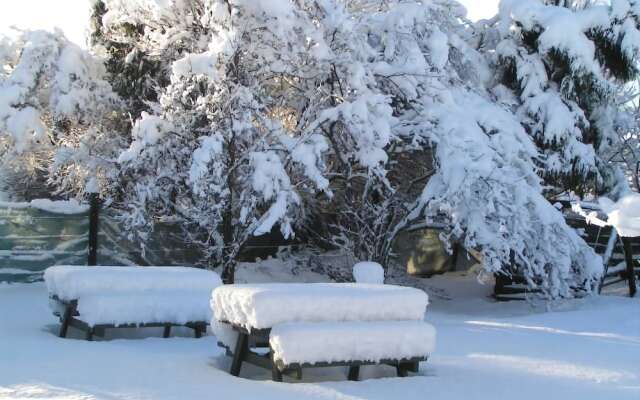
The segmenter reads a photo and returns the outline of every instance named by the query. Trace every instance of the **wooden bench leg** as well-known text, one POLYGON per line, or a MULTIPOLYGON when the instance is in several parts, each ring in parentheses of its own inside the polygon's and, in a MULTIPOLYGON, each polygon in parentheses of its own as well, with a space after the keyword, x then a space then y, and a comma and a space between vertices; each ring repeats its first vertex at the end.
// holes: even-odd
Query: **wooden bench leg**
POLYGON ((348 380, 353 381, 358 381, 359 377, 360 367, 359 365, 353 365, 349 367, 348 374, 348 380))
POLYGON ((233 358, 230 370, 230 374, 234 376, 238 376, 240 372, 242 363, 245 357, 245 354, 248 349, 248 336, 246 333, 238 332, 238 336, 234 352, 233 354, 233 358))
POLYGON ((93 340, 93 336, 95 331, 95 328, 93 327, 88 327, 87 331, 86 332, 86 339, 87 341, 91 341, 93 340))
POLYGON ((272 380, 276 382, 282 382, 283 380, 283 374, 277 367, 275 363, 272 363, 272 380))
POLYGON ((163 338, 169 338, 171 330, 171 326, 169 325, 165 325, 167 326, 164 326, 163 334, 163 338))
POLYGON ((197 326, 194 326, 194 337, 197 338, 201 338, 202 336, 202 329, 199 325, 195 325, 197 326))
MULTIPOLYGON (((275 382, 282 382, 283 380, 283 371, 278 370, 277 364, 274 358, 274 354, 273 349, 270 348, 269 360, 270 360, 272 376, 272 380, 275 382)), ((301 371, 301 367, 296 371, 298 371, 300 378, 298 379, 301 379, 302 372, 301 371)))
POLYGON ((419 363, 420 362, 417 361, 413 362, 407 363, 407 367, 409 371, 416 373, 420 372, 419 371, 419 363))
POLYGON ((67 333, 70 319, 72 317, 73 309, 71 306, 67 306, 62 316, 61 320, 61 324, 59 332, 59 337, 64 338, 66 338, 67 333))
POLYGON ((400 363, 396 366, 397 372, 397 376, 400 377, 407 377, 408 375, 408 370, 406 365, 402 363, 400 363))

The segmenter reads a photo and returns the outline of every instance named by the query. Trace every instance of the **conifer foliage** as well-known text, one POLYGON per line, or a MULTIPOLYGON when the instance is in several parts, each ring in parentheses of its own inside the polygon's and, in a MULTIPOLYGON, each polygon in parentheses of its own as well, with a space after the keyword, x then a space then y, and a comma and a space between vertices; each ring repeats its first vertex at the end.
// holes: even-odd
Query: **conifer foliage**
POLYGON ((546 182, 560 192, 570 189, 583 193, 591 191, 616 196, 626 189, 624 183, 603 157, 618 140, 615 134, 620 110, 616 103, 616 95, 620 86, 637 76, 638 61, 637 56, 640 45, 640 2, 632 0, 613 0, 610 5, 602 2, 558 0, 503 0, 500 5, 500 13, 496 27, 500 38, 495 48, 495 63, 502 85, 494 89, 504 102, 512 104, 524 126, 542 152, 541 166, 546 182), (505 94, 504 85, 511 91, 505 94))

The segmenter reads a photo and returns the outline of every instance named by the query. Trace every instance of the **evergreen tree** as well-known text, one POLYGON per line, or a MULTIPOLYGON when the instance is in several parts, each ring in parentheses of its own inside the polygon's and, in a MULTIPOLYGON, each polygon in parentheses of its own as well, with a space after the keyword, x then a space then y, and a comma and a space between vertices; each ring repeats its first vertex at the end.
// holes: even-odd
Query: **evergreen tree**
POLYGON ((620 109, 614 98, 620 86, 637 75, 638 50, 640 46, 640 2, 629 0, 615 0, 609 5, 591 1, 547 0, 503 0, 500 5, 500 13, 496 27, 499 39, 495 48, 495 60, 500 84, 494 88, 494 92, 501 102, 513 108, 542 153, 539 165, 545 181, 555 193, 571 189, 581 193, 609 194, 615 197, 625 190, 625 183, 620 181, 620 174, 602 157, 617 140, 615 122, 620 109))

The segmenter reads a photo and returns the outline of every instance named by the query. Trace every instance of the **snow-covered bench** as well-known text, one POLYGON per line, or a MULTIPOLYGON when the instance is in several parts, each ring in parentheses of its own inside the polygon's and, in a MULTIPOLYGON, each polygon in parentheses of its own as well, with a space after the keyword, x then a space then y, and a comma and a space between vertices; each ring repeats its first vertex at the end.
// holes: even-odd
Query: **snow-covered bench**
POLYGON ((359 322, 289 323, 276 326, 271 330, 269 340, 274 366, 274 380, 282 380, 282 372, 297 371, 302 367, 346 365, 350 367, 349 380, 357 380, 360 366, 370 364, 388 364, 396 367, 398 376, 406 376, 408 371, 417 372, 419 361, 426 361, 435 348, 435 328, 424 321, 367 321, 359 322))
POLYGON ((359 366, 369 364, 389 364, 396 367, 399 376, 405 376, 408 370, 417 372, 418 362, 426 360, 433 350, 435 342, 435 329, 423 321, 428 299, 427 294, 418 289, 389 285, 367 284, 265 284, 220 286, 213 291, 212 305, 214 312, 212 327, 220 343, 233 358, 230 373, 237 376, 244 361, 272 370, 273 380, 280 381, 283 374, 294 372, 301 377, 301 369, 307 367, 343 365, 350 366, 349 379, 357 380, 359 366), (268 348, 268 352, 258 353, 251 350, 259 347, 268 348))
POLYGON ((55 315, 59 316, 61 323, 59 335, 65 338, 69 325, 85 331, 87 340, 91 340, 94 334, 103 334, 105 328, 124 327, 164 327, 164 337, 168 337, 172 326, 186 326, 193 329, 197 338, 205 331, 211 316, 211 310, 208 303, 213 289, 222 283, 215 272, 195 268, 177 267, 119 267, 55 266, 47 269, 44 275, 50 298, 50 305, 55 315))

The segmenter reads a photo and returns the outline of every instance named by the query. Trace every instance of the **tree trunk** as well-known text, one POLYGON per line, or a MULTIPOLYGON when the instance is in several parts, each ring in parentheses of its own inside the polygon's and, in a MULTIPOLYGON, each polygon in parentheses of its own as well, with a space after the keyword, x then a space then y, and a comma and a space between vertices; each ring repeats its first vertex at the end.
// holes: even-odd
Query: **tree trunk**
MULTIPOLYGON (((222 227, 223 244, 224 246, 222 254, 223 266, 221 277, 225 284, 233 284, 235 279, 235 271, 236 261, 235 259, 238 254, 233 249, 235 239, 233 221, 233 212, 234 192, 233 188, 234 182, 233 172, 229 172, 227 176, 227 186, 229 190, 229 195, 226 206, 226 209, 223 216, 222 227)), ((232 136, 228 143, 228 171, 233 171, 235 166, 236 158, 235 136, 232 136)))
POLYGON ((235 276, 236 261, 234 260, 230 260, 224 264, 222 269, 221 278, 224 284, 234 284, 235 276))

